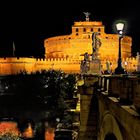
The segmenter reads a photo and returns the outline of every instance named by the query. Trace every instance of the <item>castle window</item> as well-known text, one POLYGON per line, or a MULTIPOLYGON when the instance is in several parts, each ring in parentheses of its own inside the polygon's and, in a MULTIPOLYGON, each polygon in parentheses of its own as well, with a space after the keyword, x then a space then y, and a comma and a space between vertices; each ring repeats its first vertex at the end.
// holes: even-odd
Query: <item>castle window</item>
POLYGON ((93 28, 91 28, 91 32, 93 32, 93 28))
POLYGON ((99 27, 98 29, 99 33, 101 30, 99 27))
POLYGON ((78 36, 78 33, 76 33, 76 36, 78 36))
POLYGON ((78 32, 78 28, 76 28, 76 32, 78 32))
POLYGON ((84 27, 83 32, 86 32, 86 28, 85 29, 84 27))

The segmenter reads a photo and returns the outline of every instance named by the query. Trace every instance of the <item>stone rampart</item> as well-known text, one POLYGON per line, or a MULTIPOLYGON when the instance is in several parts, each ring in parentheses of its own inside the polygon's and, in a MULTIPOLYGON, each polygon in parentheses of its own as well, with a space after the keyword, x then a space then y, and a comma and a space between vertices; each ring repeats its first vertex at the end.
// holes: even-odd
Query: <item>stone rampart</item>
POLYGON ((80 71, 80 64, 79 60, 67 59, 43 59, 27 58, 20 58, 13 57, 9 58, 0 58, 0 75, 5 75, 14 74, 18 73, 22 71, 26 71, 28 73, 44 70, 52 69, 65 71, 66 72, 70 72, 79 73, 80 71))

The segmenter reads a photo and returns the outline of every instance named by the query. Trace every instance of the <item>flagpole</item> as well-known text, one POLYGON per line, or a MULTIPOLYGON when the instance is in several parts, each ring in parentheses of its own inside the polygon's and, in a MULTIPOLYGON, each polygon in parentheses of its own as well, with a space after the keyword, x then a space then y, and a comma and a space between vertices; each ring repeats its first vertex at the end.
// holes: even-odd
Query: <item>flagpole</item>
POLYGON ((13 40, 13 58, 15 55, 15 44, 13 40))

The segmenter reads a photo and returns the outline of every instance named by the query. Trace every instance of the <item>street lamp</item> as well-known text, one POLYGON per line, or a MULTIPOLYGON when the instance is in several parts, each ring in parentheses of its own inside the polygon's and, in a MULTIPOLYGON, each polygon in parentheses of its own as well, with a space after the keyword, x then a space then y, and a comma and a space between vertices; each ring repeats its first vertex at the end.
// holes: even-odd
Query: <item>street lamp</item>
POLYGON ((122 66, 121 52, 121 40, 123 37, 124 23, 117 23, 116 26, 117 32, 118 30, 119 40, 119 44, 118 57, 118 65, 116 69, 115 70, 115 74, 125 74, 125 71, 123 67, 122 66))

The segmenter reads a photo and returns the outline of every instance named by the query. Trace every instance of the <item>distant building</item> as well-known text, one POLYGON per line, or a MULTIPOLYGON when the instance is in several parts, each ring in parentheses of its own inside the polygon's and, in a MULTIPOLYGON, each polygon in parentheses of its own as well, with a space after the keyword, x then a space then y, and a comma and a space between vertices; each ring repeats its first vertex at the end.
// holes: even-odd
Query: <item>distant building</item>
MULTIPOLYGON (((75 22, 73 26, 72 27, 72 32, 70 35, 60 36, 49 38, 45 40, 45 52, 46 58, 67 58, 80 60, 84 58, 80 55, 82 55, 86 52, 88 52, 90 55, 92 52, 92 34, 95 32, 99 32, 99 37, 101 41, 101 46, 99 50, 100 58, 102 60, 108 60, 112 61, 114 60, 116 61, 118 57, 118 49, 119 41, 118 43, 119 37, 118 39, 118 34, 106 34, 105 32, 105 28, 102 22, 94 21, 84 21, 82 22, 75 22)), ((131 56, 131 52, 132 38, 127 36, 123 36, 125 37, 122 40, 122 57, 126 59, 126 58, 131 56)))
MULTIPOLYGON (((83 59, 86 52, 91 55, 93 51, 92 44, 92 37, 93 33, 97 32, 99 33, 98 38, 100 39, 101 45, 98 51, 99 56, 98 56, 101 61, 102 69, 105 70, 107 69, 106 64, 106 62, 110 63, 110 68, 113 72, 116 67, 117 67, 118 55, 119 38, 118 34, 106 34, 105 31, 105 27, 102 23, 101 21, 83 21, 79 22, 74 22, 74 24, 72 27, 72 32, 70 35, 66 35, 53 37, 46 39, 44 43, 45 45, 45 53, 46 59, 68 59, 72 61, 77 61, 77 63, 80 63, 83 59)), ((122 47, 121 52, 122 52, 123 66, 128 69, 136 69, 131 67, 130 64, 131 62, 125 63, 126 59, 128 61, 132 61, 131 54, 132 38, 128 36, 124 36, 121 43, 122 47), (125 65, 128 64, 127 66, 125 65)), ((71 68, 73 67, 69 66, 69 70, 73 69, 71 68)))
MULTIPOLYGON (((105 31, 105 27, 102 23, 101 21, 90 21, 86 21, 74 22, 74 24, 72 27, 72 33, 69 35, 58 36, 49 38, 44 40, 45 52, 45 59, 38 59, 38 60, 34 58, 18 58, 14 57, 6 58, 0 58, 0 74, 10 74, 17 73, 17 72, 25 70, 30 73, 31 72, 39 71, 45 69, 60 69, 66 72, 72 72, 79 73, 80 71, 80 66, 81 60, 85 59, 84 58, 84 54, 87 52, 91 57, 91 55, 93 51, 92 43, 93 43, 92 37, 93 33, 97 32, 99 33, 98 38, 100 39, 101 45, 98 50, 99 58, 101 61, 101 66, 104 71, 108 69, 106 63, 107 61, 109 64, 109 66, 112 72, 117 66, 118 54, 119 38, 118 34, 106 34, 105 31)), ((128 36, 124 36, 121 43, 122 47, 122 58, 123 62, 122 63, 123 67, 129 71, 133 71, 137 69, 137 62, 136 58, 131 58, 131 52, 132 38, 128 36)))

